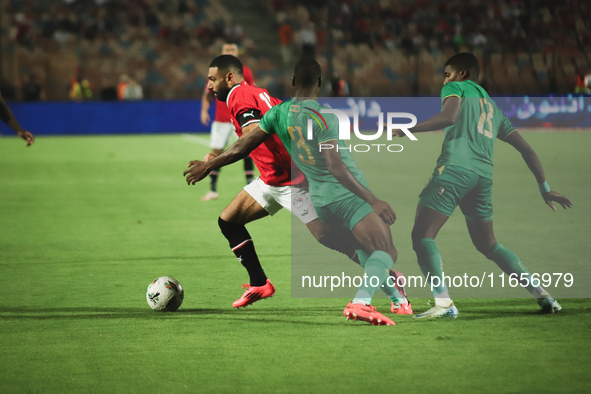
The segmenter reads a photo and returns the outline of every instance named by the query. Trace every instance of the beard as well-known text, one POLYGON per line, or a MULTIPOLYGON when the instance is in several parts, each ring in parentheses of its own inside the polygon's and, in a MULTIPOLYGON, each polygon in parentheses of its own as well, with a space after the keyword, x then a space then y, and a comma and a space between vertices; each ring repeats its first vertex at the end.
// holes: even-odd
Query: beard
POLYGON ((220 89, 214 92, 216 99, 225 103, 227 99, 229 92, 230 89, 222 88, 220 88, 220 89))

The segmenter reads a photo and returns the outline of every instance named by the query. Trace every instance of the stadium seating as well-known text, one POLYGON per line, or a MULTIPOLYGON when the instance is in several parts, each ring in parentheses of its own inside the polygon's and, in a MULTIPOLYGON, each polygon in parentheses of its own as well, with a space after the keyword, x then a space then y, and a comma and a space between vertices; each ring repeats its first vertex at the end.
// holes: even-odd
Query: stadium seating
MULTIPOLYGON (((395 2, 353 0, 336 4, 328 13, 323 2, 304 2, 292 0, 268 1, 269 12, 277 16, 277 29, 281 23, 290 23, 296 35, 310 21, 314 23, 317 37, 316 56, 327 70, 327 23, 330 14, 334 42, 333 65, 351 85, 353 95, 438 95, 442 78, 443 63, 453 52, 469 50, 476 54, 482 65, 481 80, 492 94, 572 93, 576 74, 581 68, 589 71, 590 27, 591 5, 587 2, 567 1, 557 5, 547 0, 540 0, 536 9, 526 9, 521 1, 498 2, 491 0, 448 4, 434 0, 395 2)), ((145 0, 79 1, 48 0, 41 2, 11 0, 2 18, 10 22, 10 35, 2 35, 2 67, 4 80, 17 85, 33 72, 46 92, 48 99, 67 100, 69 84, 79 70, 92 84, 97 98, 102 89, 115 87, 121 74, 131 74, 143 85, 147 98, 200 98, 209 59, 218 54, 223 40, 238 41, 243 49, 241 57, 255 72, 259 85, 266 87, 276 96, 290 91, 289 65, 274 64, 266 54, 257 53, 256 45, 248 37, 248 30, 237 25, 224 2, 203 0, 145 0)), ((295 46, 293 59, 297 59, 300 49, 295 46)))

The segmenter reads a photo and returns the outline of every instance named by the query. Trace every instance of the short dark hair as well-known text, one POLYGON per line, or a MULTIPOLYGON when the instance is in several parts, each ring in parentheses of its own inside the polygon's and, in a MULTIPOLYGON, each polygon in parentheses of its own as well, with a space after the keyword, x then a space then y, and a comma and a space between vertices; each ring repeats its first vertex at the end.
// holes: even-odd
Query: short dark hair
POLYGON ((478 79, 480 70, 478 61, 474 55, 467 52, 463 52, 455 55, 448 59, 445 66, 449 66, 457 71, 466 70, 468 74, 467 75, 467 79, 474 80, 478 79))
POLYGON ((239 59, 234 56, 230 55, 221 55, 213 59, 209 66, 210 68, 217 67, 221 71, 230 71, 236 74, 243 75, 243 66, 239 59))
POLYGON ((320 65, 316 60, 307 58, 301 60, 295 65, 294 74, 295 81, 297 81, 297 84, 304 87, 309 87, 317 85, 320 79, 322 74, 320 65))

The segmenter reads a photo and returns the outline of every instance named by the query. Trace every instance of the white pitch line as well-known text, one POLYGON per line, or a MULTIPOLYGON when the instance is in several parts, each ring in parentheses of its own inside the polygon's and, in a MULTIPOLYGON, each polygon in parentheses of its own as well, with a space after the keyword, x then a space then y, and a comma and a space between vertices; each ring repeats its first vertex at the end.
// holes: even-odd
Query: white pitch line
POLYGON ((182 138, 185 140, 204 146, 209 147, 210 145, 210 140, 208 135, 208 137, 204 137, 188 134, 182 134, 182 138))

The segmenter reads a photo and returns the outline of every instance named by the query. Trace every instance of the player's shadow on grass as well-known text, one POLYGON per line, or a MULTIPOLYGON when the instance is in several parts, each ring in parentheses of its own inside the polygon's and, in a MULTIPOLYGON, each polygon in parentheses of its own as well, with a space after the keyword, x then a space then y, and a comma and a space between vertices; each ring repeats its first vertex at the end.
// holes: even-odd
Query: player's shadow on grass
MULTIPOLYGON (((471 321, 504 318, 517 318, 537 316, 544 316, 560 318, 560 316, 568 316, 587 315, 591 313, 591 300, 579 298, 559 299, 563 309, 559 314, 553 314, 543 313, 535 300, 528 298, 509 298, 505 299, 501 298, 494 299, 496 305, 490 304, 490 299, 456 299, 455 303, 459 311, 459 315, 457 320, 466 321, 471 321)), ((430 307, 420 308, 413 304, 414 313, 419 315, 430 307)), ((416 319, 422 322, 431 322, 438 321, 441 319, 416 319)), ((455 319, 443 319, 452 321, 455 319)))
MULTIPOLYGON (((147 320, 168 320, 192 318, 200 318, 210 320, 225 320, 234 322, 273 323, 285 323, 318 326, 331 326, 343 324, 342 308, 333 306, 325 307, 320 306, 302 307, 268 307, 258 305, 247 308, 201 308, 181 309, 175 312, 159 312, 153 311, 148 308, 132 307, 113 308, 99 307, 68 307, 58 308, 12 307, 8 306, 0 307, 0 320, 102 320, 124 320, 128 319, 147 320)), ((456 322, 506 318, 519 318, 543 315, 534 301, 527 299, 500 299, 499 305, 494 305, 479 302, 475 300, 463 302, 459 299, 457 303, 461 313, 456 322)), ((591 301, 587 299, 563 299, 563 310, 557 317, 564 315, 569 317, 591 313, 591 301)), ((435 322, 441 320, 437 319, 420 320, 413 319, 409 316, 403 316, 404 323, 417 322, 435 322)), ((384 308, 379 308, 382 313, 391 316, 384 308)), ((416 308, 415 313, 420 313, 424 310, 416 308)))
POLYGON ((0 320, 125 320, 129 319, 148 320, 165 320, 184 319, 188 317, 204 318, 210 320, 226 320, 235 322, 284 323, 310 325, 335 325, 342 324, 339 319, 332 322, 313 320, 320 317, 337 316, 343 312, 339 309, 321 308, 283 308, 239 310, 235 309, 202 308, 186 309, 181 309, 175 312, 158 312, 143 308, 96 308, 92 307, 38 308, 16 307, 0 307, 0 320))
POLYGON ((199 317, 205 317, 209 319, 248 323, 284 323, 315 326, 333 326, 342 325, 344 319, 342 308, 312 307, 286 308, 251 308, 229 309, 187 309, 176 311, 180 315, 193 315, 199 317))
MULTIPOLYGON (((151 263, 183 261, 197 263, 224 260, 231 261, 235 261, 235 258, 230 257, 226 254, 213 254, 209 255, 189 256, 161 256, 157 257, 151 256, 145 256, 114 259, 113 258, 81 260, 61 261, 58 263, 67 264, 94 263, 117 263, 126 262, 124 263, 138 262, 151 263)), ((290 257, 290 254, 282 253, 276 253, 274 254, 264 254, 265 258, 275 258, 290 257)), ((47 262, 43 262, 43 264, 47 264, 47 262)))

